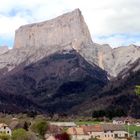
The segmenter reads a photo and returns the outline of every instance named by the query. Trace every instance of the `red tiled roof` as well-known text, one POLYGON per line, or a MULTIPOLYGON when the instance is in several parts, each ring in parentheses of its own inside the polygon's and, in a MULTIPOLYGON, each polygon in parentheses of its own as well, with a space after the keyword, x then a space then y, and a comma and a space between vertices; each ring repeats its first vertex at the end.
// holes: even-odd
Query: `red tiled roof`
POLYGON ((103 129, 101 125, 94 125, 90 126, 82 126, 83 129, 87 132, 99 132, 103 131, 103 129))

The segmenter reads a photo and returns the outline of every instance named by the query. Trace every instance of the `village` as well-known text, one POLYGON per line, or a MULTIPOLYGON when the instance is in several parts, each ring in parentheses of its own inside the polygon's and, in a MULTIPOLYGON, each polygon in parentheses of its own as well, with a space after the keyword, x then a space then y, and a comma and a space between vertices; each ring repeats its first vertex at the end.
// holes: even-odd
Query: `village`
POLYGON ((134 119, 130 117, 123 117, 113 118, 112 121, 105 121, 96 122, 88 121, 83 122, 81 121, 77 122, 73 121, 51 121, 41 117, 39 117, 33 121, 33 119, 29 121, 29 120, 20 121, 19 118, 12 118, 9 124, 7 124, 3 122, 0 123, 0 139, 3 140, 140 140, 140 120, 134 119), (33 124, 30 123, 32 122, 33 124))

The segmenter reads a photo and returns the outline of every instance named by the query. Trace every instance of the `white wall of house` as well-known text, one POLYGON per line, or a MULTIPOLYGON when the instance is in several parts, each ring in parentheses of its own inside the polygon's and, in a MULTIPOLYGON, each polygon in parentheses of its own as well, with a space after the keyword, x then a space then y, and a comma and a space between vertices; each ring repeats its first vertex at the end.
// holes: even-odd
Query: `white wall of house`
POLYGON ((125 137, 127 136, 125 135, 129 136, 128 132, 124 131, 114 131, 114 135, 117 134, 119 138, 120 137, 122 138, 125 137))
POLYGON ((102 132, 89 132, 87 133, 91 136, 89 137, 97 138, 101 138, 102 137, 104 133, 102 132))
POLYGON ((120 140, 126 140, 125 136, 127 136, 125 134, 129 135, 128 134, 126 131, 107 131, 105 132, 89 132, 87 133, 91 136, 89 137, 98 138, 102 140, 118 140, 118 138, 115 138, 115 134, 120 138, 122 139, 120 140))
POLYGON ((126 123, 123 121, 119 121, 113 120, 113 124, 122 125, 126 123))
POLYGON ((72 135, 71 138, 71 140, 89 140, 90 136, 88 135, 72 135))
POLYGON ((6 126, 4 126, 0 128, 0 133, 4 133, 11 136, 12 134, 12 132, 10 128, 6 126))

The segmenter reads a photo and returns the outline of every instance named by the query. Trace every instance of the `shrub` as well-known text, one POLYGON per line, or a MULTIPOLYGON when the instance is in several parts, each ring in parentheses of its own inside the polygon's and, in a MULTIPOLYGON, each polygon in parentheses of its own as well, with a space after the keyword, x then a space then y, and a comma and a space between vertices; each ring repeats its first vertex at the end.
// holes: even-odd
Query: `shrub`
POLYGON ((37 121, 33 124, 31 128, 34 132, 39 134, 40 136, 44 137, 46 130, 47 132, 48 127, 48 123, 44 120, 39 120, 37 121))
POLYGON ((28 135, 26 131, 24 129, 20 128, 21 129, 17 129, 13 131, 12 136, 12 140, 28 140, 28 135))
POLYGON ((140 85, 137 85, 135 88, 135 93, 138 95, 140 95, 140 85))
POLYGON ((10 140, 10 136, 6 134, 2 133, 4 134, 0 134, 0 140, 10 140))

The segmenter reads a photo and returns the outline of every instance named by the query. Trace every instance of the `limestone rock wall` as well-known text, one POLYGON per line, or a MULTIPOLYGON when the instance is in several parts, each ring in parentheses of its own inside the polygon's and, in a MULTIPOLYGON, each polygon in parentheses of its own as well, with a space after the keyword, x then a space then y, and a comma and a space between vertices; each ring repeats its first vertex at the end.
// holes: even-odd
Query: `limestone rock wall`
POLYGON ((79 9, 77 9, 69 13, 63 15, 51 20, 39 23, 32 24, 28 25, 22 26, 16 31, 15 35, 15 39, 14 48, 29 47, 39 47, 37 48, 44 47, 52 47, 53 50, 53 46, 64 46, 70 43, 75 42, 82 42, 87 43, 92 42, 88 28, 81 13, 79 9))

